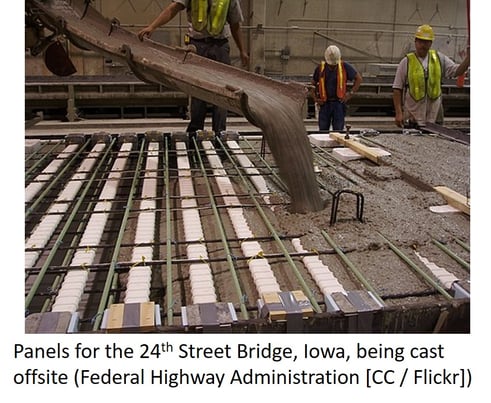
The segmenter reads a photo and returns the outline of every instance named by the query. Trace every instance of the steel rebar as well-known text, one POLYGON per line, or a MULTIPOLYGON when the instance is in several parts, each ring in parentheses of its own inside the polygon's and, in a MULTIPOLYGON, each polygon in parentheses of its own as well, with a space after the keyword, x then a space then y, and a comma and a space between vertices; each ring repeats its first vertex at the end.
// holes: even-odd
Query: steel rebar
POLYGON ((431 286, 435 289, 448 300, 451 301, 453 300, 453 297, 442 287, 432 278, 408 257, 388 239, 382 234, 378 232, 381 237, 386 241, 391 250, 392 250, 407 264, 415 271, 431 286))
POLYGON ((94 331, 98 330, 99 327, 102 320, 102 316, 109 300, 109 295, 112 287, 113 279, 122 242, 130 212, 132 207, 135 194, 136 187, 139 179, 144 152, 144 148, 146 143, 144 138, 142 140, 137 162, 125 209, 118 234, 117 239, 115 243, 110 265, 96 315, 93 326, 94 331))
POLYGON ((248 191, 249 195, 254 203, 259 214, 281 250, 290 267, 294 273, 302 288, 304 293, 309 300, 313 308, 318 314, 322 311, 311 291, 290 255, 288 251, 264 211, 255 194, 253 191, 253 186, 247 181, 235 162, 228 151, 224 146, 220 139, 218 139, 220 144, 230 161, 232 161, 244 185, 248 191))
POLYGON ((62 244, 63 240, 76 216, 78 211, 98 173, 110 152, 113 144, 117 139, 113 139, 111 143, 107 148, 104 154, 83 190, 78 198, 76 203, 72 211, 66 221, 49 254, 25 299, 25 309, 28 309, 47 271, 59 248, 62 244))
POLYGON ((170 197, 169 162, 169 156, 168 152, 169 148, 169 141, 168 137, 165 137, 165 156, 164 179, 166 196, 165 194, 166 216, 166 233, 167 237, 166 246, 166 272, 167 294, 167 317, 168 325, 172 326, 174 313, 173 308, 174 303, 172 289, 172 236, 171 213, 170 197))
POLYGON ((461 258, 442 243, 435 239, 432 239, 432 242, 437 246, 444 252, 458 263, 465 269, 470 272, 470 264, 463 259, 461 258))
MULTIPOLYGON (((240 285, 230 249, 228 243, 225 230, 218 210, 212 190, 200 153, 196 151, 196 153, 200 166, 205 184, 210 198, 210 202, 221 237, 222 243, 229 268, 236 291, 239 297, 239 301, 240 309, 245 320, 248 319, 249 315, 246 307, 244 303, 243 292, 240 285)), ((196 138, 193 139, 195 150, 199 150, 197 143, 196 138)))
POLYGON ((90 143, 88 140, 73 156, 69 162, 65 166, 58 174, 47 186, 43 191, 38 197, 25 212, 25 218, 28 218, 32 211, 36 208, 38 204, 42 202, 51 189, 55 186, 64 174, 71 166, 90 143))
POLYGON ((378 302, 383 306, 385 306, 384 300, 380 297, 376 291, 354 264, 345 254, 341 249, 329 235, 325 230, 321 230, 322 235, 336 252, 341 259, 366 289, 371 292, 378 302))

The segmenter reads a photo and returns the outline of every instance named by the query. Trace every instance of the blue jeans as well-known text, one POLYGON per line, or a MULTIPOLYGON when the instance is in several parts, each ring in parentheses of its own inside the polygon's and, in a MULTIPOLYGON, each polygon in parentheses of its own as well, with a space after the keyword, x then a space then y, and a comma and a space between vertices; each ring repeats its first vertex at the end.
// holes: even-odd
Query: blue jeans
MULTIPOLYGON (((230 46, 227 40, 195 40, 191 38, 190 43, 196 46, 198 55, 226 64, 230 64, 230 46)), ((189 133, 204 129, 204 124, 207 112, 207 103, 197 98, 191 98, 191 119, 186 131, 189 133)), ((213 105, 212 110, 212 130, 217 134, 226 129, 227 110, 213 105)))
POLYGON ((345 124, 346 104, 342 102, 338 101, 328 101, 320 106, 318 119, 319 123, 319 130, 324 130, 329 131, 332 123, 332 129, 336 131, 343 130, 345 124))

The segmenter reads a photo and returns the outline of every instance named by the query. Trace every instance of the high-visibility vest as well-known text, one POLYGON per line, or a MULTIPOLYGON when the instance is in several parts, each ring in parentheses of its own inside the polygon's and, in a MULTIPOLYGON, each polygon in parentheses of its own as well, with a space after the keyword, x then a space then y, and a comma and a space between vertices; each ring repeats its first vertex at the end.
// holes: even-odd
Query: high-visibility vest
POLYGON ((191 0, 191 13, 193 30, 202 31, 206 28, 212 36, 217 36, 221 34, 225 25, 231 0, 212 0, 210 7, 208 0, 191 0))
POLYGON ((433 100, 441 96, 441 86, 442 72, 440 59, 436 50, 429 50, 428 57, 428 76, 426 80, 423 65, 414 52, 407 54, 408 64, 408 81, 409 93, 415 101, 421 101, 426 95, 433 100))
POLYGON ((208 21, 208 0, 191 0, 191 8, 192 24, 193 28, 197 31, 201 31, 205 29, 207 25, 208 21))
MULTIPOLYGON (((346 71, 344 65, 340 59, 337 67, 336 94, 338 99, 343 99, 346 94, 346 90, 347 78, 346 71)), ((326 102, 328 99, 326 84, 326 62, 322 61, 319 68, 319 80, 317 86, 319 101, 326 102)))

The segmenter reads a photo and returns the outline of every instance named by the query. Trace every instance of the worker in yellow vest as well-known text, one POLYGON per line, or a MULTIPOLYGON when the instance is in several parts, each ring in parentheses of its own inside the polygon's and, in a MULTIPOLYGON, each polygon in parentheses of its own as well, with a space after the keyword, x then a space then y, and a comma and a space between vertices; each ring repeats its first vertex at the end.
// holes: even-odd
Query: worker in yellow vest
POLYGON ((455 78, 465 74, 470 64, 470 49, 467 47, 467 53, 463 61, 459 65, 441 52, 431 49, 435 36, 431 26, 426 24, 418 27, 415 34, 415 51, 407 54, 399 63, 393 85, 393 102, 395 110, 395 124, 400 127, 423 127, 427 122, 435 123, 442 107, 442 79, 455 78))
POLYGON ((358 90, 362 81, 362 77, 354 67, 341 59, 341 52, 337 46, 333 45, 326 48, 323 61, 316 67, 312 78, 313 90, 312 95, 316 104, 319 109, 318 116, 319 130, 330 130, 331 125, 333 130, 338 131, 343 131, 345 124, 345 119, 347 108, 347 103, 358 90), (353 82, 351 89, 347 89, 347 82, 353 82))
MULTIPOLYGON (((239 50, 242 64, 246 68, 249 62, 249 58, 242 39, 241 24, 244 19, 239 0, 172 0, 166 8, 149 25, 138 32, 138 36, 142 42, 145 37, 149 37, 157 28, 166 24, 174 18, 180 12, 186 9, 189 29, 185 41, 190 45, 194 45, 198 55, 227 64, 231 64, 229 37, 233 38, 239 50)), ((207 103, 194 97, 191 101, 191 118, 187 129, 187 133, 194 133, 199 130, 203 130, 207 111, 207 103)), ((227 110, 213 105, 212 118, 212 130, 218 135, 226 129, 227 110)))

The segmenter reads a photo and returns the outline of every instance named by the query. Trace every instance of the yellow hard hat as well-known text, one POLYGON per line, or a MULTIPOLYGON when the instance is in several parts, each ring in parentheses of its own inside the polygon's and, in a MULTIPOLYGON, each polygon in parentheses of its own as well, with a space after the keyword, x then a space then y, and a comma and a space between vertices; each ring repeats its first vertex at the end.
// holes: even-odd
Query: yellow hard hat
POLYGON ((434 39, 434 34, 433 30, 431 26, 427 24, 425 24, 418 27, 415 34, 415 38, 417 38, 422 40, 426 40, 433 41, 434 39))

